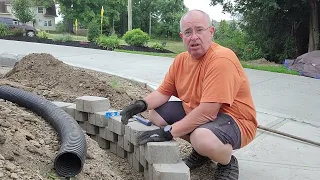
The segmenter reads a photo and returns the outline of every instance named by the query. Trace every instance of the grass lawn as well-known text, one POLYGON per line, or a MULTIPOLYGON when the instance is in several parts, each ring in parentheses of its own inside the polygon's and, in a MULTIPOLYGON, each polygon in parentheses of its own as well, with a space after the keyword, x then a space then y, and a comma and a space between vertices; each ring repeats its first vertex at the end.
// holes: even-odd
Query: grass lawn
MULTIPOLYGON (((150 52, 132 51, 116 49, 115 51, 118 52, 122 52, 134 54, 139 54, 155 56, 169 57, 173 58, 178 54, 185 51, 185 48, 182 41, 181 40, 177 41, 169 40, 165 40, 151 39, 148 43, 147 46, 152 47, 155 43, 162 44, 162 42, 166 42, 165 50, 166 49, 171 51, 174 53, 156 53, 150 52)), ((250 61, 241 61, 241 63, 244 68, 260 70, 287 74, 299 75, 299 73, 295 71, 288 70, 283 66, 276 65, 264 64, 257 65, 253 63, 250 63, 250 61)), ((87 37, 83 36, 79 36, 71 35, 73 40, 78 41, 87 41, 87 37)), ((50 34, 48 39, 55 39, 53 38, 59 34, 50 34)), ((128 45, 125 41, 121 39, 120 42, 121 45, 128 45)))

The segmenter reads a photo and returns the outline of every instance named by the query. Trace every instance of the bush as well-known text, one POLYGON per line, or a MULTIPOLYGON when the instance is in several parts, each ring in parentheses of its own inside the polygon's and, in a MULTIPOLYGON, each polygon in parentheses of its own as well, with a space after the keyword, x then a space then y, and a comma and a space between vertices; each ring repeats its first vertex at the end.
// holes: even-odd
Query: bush
POLYGON ((165 46, 164 43, 161 44, 157 42, 157 43, 152 46, 152 48, 156 49, 157 50, 165 50, 165 46))
POLYGON ((130 45, 135 46, 143 46, 147 44, 147 43, 150 39, 149 35, 141 30, 139 27, 138 29, 134 29, 130 31, 127 31, 123 36, 124 41, 130 45))
POLYGON ((107 37, 108 36, 102 35, 100 36, 96 39, 96 44, 99 46, 109 50, 112 50, 119 47, 120 45, 120 39, 116 36, 115 35, 107 37))
POLYGON ((16 29, 12 29, 11 32, 13 36, 23 36, 24 32, 24 29, 22 28, 14 28, 16 29))
POLYGON ((100 27, 98 23, 94 22, 92 22, 91 24, 90 22, 88 29, 88 33, 87 37, 88 41, 92 42, 96 41, 94 40, 99 37, 101 32, 100 31, 100 27))
POLYGON ((73 39, 71 35, 69 34, 60 34, 56 35, 53 39, 53 41, 57 42, 61 42, 72 41, 73 39))
POLYGON ((260 48, 257 47, 254 42, 250 42, 248 43, 247 43, 243 51, 241 59, 246 60, 253 60, 262 58, 263 56, 260 48))
POLYGON ((37 33, 37 37, 38 37, 42 39, 48 39, 49 33, 48 33, 45 31, 41 31, 37 33))
POLYGON ((0 23, 0 37, 2 37, 6 36, 10 34, 10 32, 8 28, 5 24, 0 23))

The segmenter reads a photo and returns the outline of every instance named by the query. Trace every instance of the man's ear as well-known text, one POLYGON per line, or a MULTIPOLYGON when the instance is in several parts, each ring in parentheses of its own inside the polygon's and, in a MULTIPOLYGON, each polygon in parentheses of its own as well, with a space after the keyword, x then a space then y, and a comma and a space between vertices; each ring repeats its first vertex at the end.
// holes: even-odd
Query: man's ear
POLYGON ((183 38, 183 36, 181 32, 179 34, 180 38, 183 38))
POLYGON ((210 32, 212 35, 213 37, 215 30, 215 28, 213 26, 210 28, 210 32))

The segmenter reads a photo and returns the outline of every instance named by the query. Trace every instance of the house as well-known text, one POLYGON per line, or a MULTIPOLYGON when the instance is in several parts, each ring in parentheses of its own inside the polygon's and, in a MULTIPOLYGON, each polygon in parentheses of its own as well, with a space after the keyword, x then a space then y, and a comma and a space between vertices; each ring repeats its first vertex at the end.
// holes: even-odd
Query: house
MULTIPOLYGON (((33 11, 35 16, 33 22, 29 22, 26 24, 28 24, 35 27, 36 29, 45 30, 52 30, 54 31, 56 29, 55 24, 55 17, 57 17, 55 4, 50 7, 46 8, 43 6, 36 6, 32 7, 32 11, 33 11)), ((11 4, 12 0, 0 0, 0 17, 5 17, 16 18, 12 12, 12 9, 11 4)))

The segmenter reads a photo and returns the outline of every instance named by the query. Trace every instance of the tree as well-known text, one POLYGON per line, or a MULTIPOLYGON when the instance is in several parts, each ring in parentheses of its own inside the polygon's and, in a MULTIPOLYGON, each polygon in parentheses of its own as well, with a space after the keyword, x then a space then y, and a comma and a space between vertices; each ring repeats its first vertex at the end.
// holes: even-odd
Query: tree
POLYGON ((32 1, 30 0, 13 0, 12 3, 12 8, 14 16, 17 18, 23 23, 29 22, 33 20, 35 15, 32 10, 31 8, 32 6, 32 1))
POLYGON ((284 60, 284 58, 294 58, 306 52, 318 49, 319 40, 318 15, 318 0, 302 0, 298 1, 294 0, 270 0, 266 1, 256 0, 234 0, 234 4, 233 4, 226 0, 211 0, 211 5, 222 4, 224 8, 224 10, 233 14, 241 14, 241 19, 242 27, 247 33, 250 39, 260 46, 265 56, 269 59, 280 62, 284 60))

